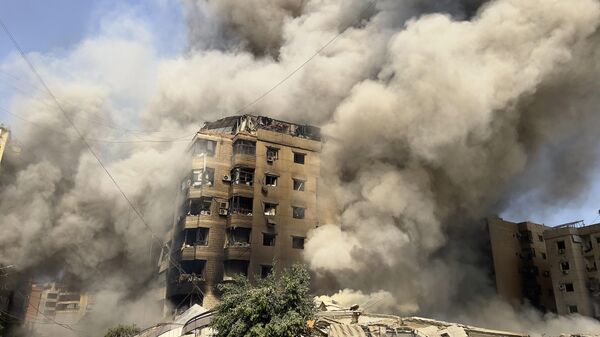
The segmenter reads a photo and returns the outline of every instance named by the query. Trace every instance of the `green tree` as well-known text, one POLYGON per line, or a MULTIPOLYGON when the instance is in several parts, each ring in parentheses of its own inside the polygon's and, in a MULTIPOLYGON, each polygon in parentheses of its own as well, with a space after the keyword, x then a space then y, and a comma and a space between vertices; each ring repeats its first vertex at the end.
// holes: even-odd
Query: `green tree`
POLYGON ((256 285, 252 285, 245 277, 239 276, 232 282, 219 285, 219 289, 222 293, 222 301, 215 309, 216 313, 211 325, 217 332, 217 337, 296 337, 307 334, 307 321, 315 316, 315 308, 312 298, 309 293, 310 281, 310 275, 307 269, 301 265, 295 265, 284 270, 281 275, 271 274, 265 278, 258 280, 256 285))
POLYGON ((109 329, 105 335, 103 336, 106 337, 131 337, 137 334, 141 331, 136 325, 119 325, 117 326, 109 329))

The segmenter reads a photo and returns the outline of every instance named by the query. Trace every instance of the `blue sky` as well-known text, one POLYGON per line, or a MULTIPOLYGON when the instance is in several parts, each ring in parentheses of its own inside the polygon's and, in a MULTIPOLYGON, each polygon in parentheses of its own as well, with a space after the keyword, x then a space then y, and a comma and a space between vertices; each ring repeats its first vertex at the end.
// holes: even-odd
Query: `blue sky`
MULTIPOLYGON (((157 53, 162 57, 180 54, 185 44, 186 27, 180 3, 175 0, 62 0, 8 0, 0 2, 0 16, 26 53, 37 53, 60 57, 66 55, 85 40, 99 35, 107 20, 125 13, 143 23, 146 29, 150 30, 157 53)), ((0 74, 0 106, 6 108, 14 91, 25 88, 30 88, 36 83, 28 83, 26 79, 15 79, 13 74, 0 74)), ((2 32, 0 36, 0 64, 5 62, 7 58, 15 56, 16 51, 8 37, 2 32)), ((11 116, 0 109, 0 121, 11 124, 11 116)))

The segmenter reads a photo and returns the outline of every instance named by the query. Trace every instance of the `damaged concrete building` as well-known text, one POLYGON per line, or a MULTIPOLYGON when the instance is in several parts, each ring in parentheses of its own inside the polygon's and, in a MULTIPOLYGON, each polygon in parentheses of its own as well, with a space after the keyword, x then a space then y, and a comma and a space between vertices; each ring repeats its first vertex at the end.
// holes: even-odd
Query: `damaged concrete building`
POLYGON ((231 280, 237 273, 251 278, 266 276, 275 267, 282 268, 301 261, 307 233, 327 217, 319 192, 320 158, 321 144, 319 127, 296 124, 259 116, 243 115, 206 123, 196 135, 189 149, 191 167, 181 186, 176 219, 160 258, 159 274, 165 279, 164 297, 174 306, 184 309, 196 303, 210 308, 218 303, 219 295, 215 288, 217 284, 231 280))
MULTIPOLYGON (((31 285, 31 289, 27 298, 24 327, 29 334, 33 336, 51 336, 52 334, 48 328, 50 324, 61 324, 72 326, 80 322, 88 312, 92 309, 93 303, 91 294, 83 293, 74 289, 59 283, 52 282, 40 284, 35 283, 31 285)), ((61 334, 66 332, 61 330, 61 334)))
POLYGON ((4 153, 8 144, 10 133, 9 129, 4 126, 5 125, 0 124, 0 167, 4 154, 4 153))
POLYGON ((494 272, 497 290, 499 295, 515 304, 526 301, 541 309, 555 312, 559 314, 572 314, 576 313, 600 319, 600 274, 597 267, 600 256, 600 224, 586 225, 581 220, 553 227, 528 222, 514 223, 495 217, 487 218, 490 240, 490 244, 494 265, 494 272))

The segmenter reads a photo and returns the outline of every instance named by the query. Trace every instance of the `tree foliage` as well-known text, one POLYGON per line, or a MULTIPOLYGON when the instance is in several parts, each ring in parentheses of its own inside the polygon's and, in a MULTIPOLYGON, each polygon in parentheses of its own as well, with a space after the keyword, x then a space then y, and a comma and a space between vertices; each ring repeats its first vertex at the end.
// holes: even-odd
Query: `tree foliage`
POLYGON ((135 325, 119 325, 117 326, 109 329, 105 335, 103 336, 106 337, 131 337, 139 333, 140 329, 135 325))
POLYGON ((258 280, 255 286, 250 283, 247 278, 241 276, 235 278, 233 282, 221 284, 218 289, 223 293, 221 303, 215 308, 216 313, 211 325, 217 332, 217 337, 296 337, 307 334, 307 320, 312 319, 315 313, 315 309, 312 298, 309 294, 310 276, 306 268, 301 265, 295 265, 283 271, 281 275, 271 274, 265 278, 258 280))

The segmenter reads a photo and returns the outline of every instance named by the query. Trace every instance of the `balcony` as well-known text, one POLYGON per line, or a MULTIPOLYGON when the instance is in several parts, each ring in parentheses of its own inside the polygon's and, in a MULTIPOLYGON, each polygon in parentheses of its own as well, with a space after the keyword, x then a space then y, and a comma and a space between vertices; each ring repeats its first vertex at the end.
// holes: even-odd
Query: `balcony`
POLYGON ((253 154, 248 154, 241 153, 237 154, 234 154, 232 158, 232 166, 240 166, 255 167, 256 163, 256 156, 253 154))
POLYGON ((253 219, 252 214, 251 212, 237 213, 232 212, 228 218, 227 225, 228 229, 230 227, 238 227, 251 228, 253 223, 253 219))
POLYGON ((224 250, 226 260, 250 260, 250 256, 251 250, 249 243, 241 242, 237 242, 235 243, 227 245, 224 250))

